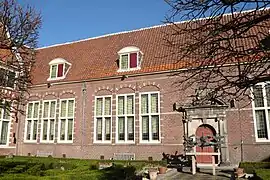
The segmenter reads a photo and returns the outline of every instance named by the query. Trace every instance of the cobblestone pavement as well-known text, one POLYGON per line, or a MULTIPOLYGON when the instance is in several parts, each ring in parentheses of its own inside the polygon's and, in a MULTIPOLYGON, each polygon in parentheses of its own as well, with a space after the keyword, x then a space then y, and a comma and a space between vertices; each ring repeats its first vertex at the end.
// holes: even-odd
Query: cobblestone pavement
POLYGON ((231 175, 230 173, 226 173, 219 171, 215 172, 218 174, 215 176, 214 177, 211 173, 211 170, 203 170, 203 172, 198 172, 194 175, 190 174, 192 173, 188 171, 181 172, 179 172, 175 169, 172 169, 172 170, 168 172, 164 175, 159 175, 157 179, 158 180, 232 180, 235 178, 231 177, 231 175))

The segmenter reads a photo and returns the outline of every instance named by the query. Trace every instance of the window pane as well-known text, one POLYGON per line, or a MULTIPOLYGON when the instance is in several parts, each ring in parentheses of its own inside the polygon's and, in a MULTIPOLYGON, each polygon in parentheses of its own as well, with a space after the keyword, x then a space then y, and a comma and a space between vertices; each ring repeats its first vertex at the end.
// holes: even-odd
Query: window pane
POLYGON ((152 116, 151 123, 152 136, 152 140, 159 140, 159 116, 152 116))
POLYGON ((0 86, 5 86, 6 78, 6 70, 4 69, 0 69, 0 86))
POLYGON ((110 140, 111 132, 111 118, 105 118, 105 140, 110 140))
POLYGON ((49 140, 54 140, 54 126, 55 120, 50 120, 50 125, 49 136, 49 140))
POLYGON ((48 117, 49 107, 49 102, 44 102, 44 106, 43 117, 46 118, 48 117))
POLYGON ((66 120, 65 119, 61 119, 60 130, 60 140, 65 140, 65 126, 66 120))
POLYGON ((48 124, 48 120, 43 120, 43 135, 42 139, 45 140, 47 140, 47 134, 48 124))
POLYGON ((148 95, 146 94, 142 95, 141 96, 141 113, 143 114, 148 113, 148 95))
POLYGON ((96 114, 97 116, 101 116, 102 114, 102 98, 97 98, 96 107, 96 114))
POLYGON ((32 139, 32 140, 36 140, 37 138, 37 120, 35 120, 33 126, 32 139))
POLYGON ((33 103, 29 103, 28 106, 28 112, 27 110, 28 114, 27 112, 27 118, 31 118, 32 116, 33 107, 33 103))
POLYGON ((110 115, 111 113, 111 98, 110 97, 106 97, 105 100, 105 105, 104 109, 105 107, 104 111, 104 115, 110 115))
POLYGON ((121 65, 120 66, 122 70, 127 69, 128 69, 128 55, 122 55, 121 58, 121 65))
POLYGON ((124 105, 125 107, 124 102, 125 104, 124 100, 124 96, 118 96, 118 115, 123 115, 124 113, 124 105))
POLYGON ((267 129, 266 122, 265 111, 263 110, 256 110, 255 113, 256 117, 256 121, 257 131, 258 138, 264 138, 268 139, 268 137, 267 132, 268 134, 266 127, 267 129))
POLYGON ((26 139, 29 140, 30 140, 31 132, 31 122, 33 121, 29 120, 27 122, 27 128, 26 132, 27 130, 27 135, 26 139))
POLYGON ((57 65, 52 65, 51 68, 51 78, 56 78, 57 65))
POLYGON ((4 110, 4 114, 3 119, 5 119, 9 120, 10 118, 11 104, 11 103, 6 101, 5 103, 4 110))
POLYGON ((129 96, 127 96, 127 114, 134 114, 134 108, 133 95, 129 96))
POLYGON ((128 140, 134 140, 134 117, 128 117, 127 120, 127 128, 128 136, 128 140))
POLYGON ((2 121, 1 137, 0 142, 1 145, 6 145, 8 140, 8 137, 7 139, 8 136, 8 132, 9 134, 8 130, 9 122, 5 121, 2 121))
POLYGON ((33 118, 38 118, 38 115, 39 103, 35 103, 34 106, 34 111, 33 118))
POLYGON ((68 119, 68 140, 72 140, 73 138, 73 119, 68 119))
POLYGON ((270 84, 266 84, 265 86, 266 92, 267 102, 267 106, 270 106, 270 84))
POLYGON ((118 117, 118 140, 125 140, 125 118, 124 117, 120 117, 119 119, 118 117))
POLYGON ((137 66, 137 53, 131 53, 130 56, 130 68, 136 68, 137 66))
POLYGON ((260 85, 256 85, 253 89, 254 93, 253 91, 254 95, 254 99, 255 107, 263 107, 264 105, 263 97, 262 86, 260 85))
POLYGON ((14 72, 9 71, 8 73, 8 77, 7 86, 8 87, 14 88, 15 79, 16 73, 14 72))
POLYGON ((97 141, 98 140, 102 140, 102 118, 97 118, 96 129, 96 134, 97 132, 96 136, 97 141))
POLYGON ((57 77, 62 77, 63 75, 63 64, 58 64, 58 70, 57 77))
POLYGON ((74 100, 69 100, 68 107, 68 117, 73 117, 74 115, 74 100))
POLYGON ((142 119, 142 140, 149 140, 149 117, 147 116, 143 116, 142 119))
POLYGON ((158 113, 158 94, 151 94, 151 113, 158 113))
POLYGON ((55 101, 51 101, 50 114, 51 119, 52 118, 55 117, 56 103, 55 101))
POLYGON ((61 117, 66 117, 66 106, 67 102, 68 101, 64 100, 62 101, 61 102, 61 117))

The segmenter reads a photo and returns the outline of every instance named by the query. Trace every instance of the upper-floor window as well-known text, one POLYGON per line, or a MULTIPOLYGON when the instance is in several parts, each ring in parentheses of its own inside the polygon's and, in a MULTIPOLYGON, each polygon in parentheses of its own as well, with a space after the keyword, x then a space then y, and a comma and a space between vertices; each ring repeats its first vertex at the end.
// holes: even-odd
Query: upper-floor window
POLYGON ((254 115, 256 140, 259 141, 270 141, 270 93, 270 83, 259 83, 253 87, 253 98, 254 96, 253 103, 253 113, 254 115))
POLYGON ((71 64, 69 63, 64 59, 60 58, 57 58, 53 60, 49 63, 50 67, 50 78, 49 76, 48 81, 53 80, 60 80, 65 78, 67 73, 70 68, 71 64))
POLYGON ((5 87, 15 88, 14 87, 16 75, 16 72, 6 69, 2 68, 0 68, 0 86, 5 87))
POLYGON ((142 54, 143 55, 139 48, 132 46, 128 47, 126 47, 122 49, 118 52, 119 56, 119 71, 126 71, 140 69, 141 62, 142 58, 142 54))

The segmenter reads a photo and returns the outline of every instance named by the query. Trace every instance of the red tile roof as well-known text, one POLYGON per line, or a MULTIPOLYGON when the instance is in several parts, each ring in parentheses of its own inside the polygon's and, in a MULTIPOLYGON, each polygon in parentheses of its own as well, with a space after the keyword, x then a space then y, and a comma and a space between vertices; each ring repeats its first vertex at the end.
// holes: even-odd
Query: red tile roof
POLYGON ((32 71, 32 82, 34 85, 47 83, 47 79, 49 78, 49 62, 56 58, 63 58, 72 64, 71 68, 68 73, 65 79, 61 80, 61 82, 74 81, 80 81, 84 80, 116 76, 126 74, 124 75, 143 73, 149 73, 168 70, 172 70, 186 67, 186 63, 182 61, 178 63, 177 57, 172 55, 169 48, 165 44, 164 37, 166 33, 172 32, 172 28, 167 25, 159 26, 131 31, 102 36, 65 44, 42 48, 38 49, 35 66, 32 71), (117 72, 118 68, 116 61, 119 57, 117 53, 119 50, 128 46, 137 46, 144 54, 140 70, 125 72, 117 72))

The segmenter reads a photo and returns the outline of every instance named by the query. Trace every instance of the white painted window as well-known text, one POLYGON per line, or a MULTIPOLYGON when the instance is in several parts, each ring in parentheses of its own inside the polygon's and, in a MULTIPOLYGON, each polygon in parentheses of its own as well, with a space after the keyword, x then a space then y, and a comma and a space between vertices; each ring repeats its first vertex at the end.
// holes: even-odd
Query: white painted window
POLYGON ((50 75, 48 79, 46 80, 50 81, 55 80, 60 80, 65 78, 67 73, 71 66, 70 62, 69 64, 65 59, 59 58, 57 58, 53 60, 49 63, 50 67, 50 75))
POLYGON ((28 142, 36 142, 37 140, 38 127, 39 111, 39 101, 32 101, 34 102, 29 102, 27 106, 26 119, 25 137, 25 141, 28 142))
POLYGON ((119 58, 119 70, 117 71, 124 71, 135 70, 140 69, 140 67, 142 59, 143 54, 142 53, 139 48, 133 46, 129 46, 122 49, 118 52, 119 58))
POLYGON ((56 113, 56 100, 45 100, 47 101, 43 101, 42 119, 41 132, 41 142, 49 142, 53 143, 54 142, 55 134, 56 113))
POLYGON ((96 96, 95 99, 95 121, 94 138, 94 142, 101 143, 110 143, 111 141, 111 129, 112 109, 112 96, 96 96))
POLYGON ((124 143, 134 143, 135 137, 135 98, 134 100, 135 95, 133 94, 127 94, 123 95, 117 95, 117 109, 116 136, 116 142, 119 143, 123 142, 124 143))
POLYGON ((61 99, 60 102, 60 108, 58 126, 58 142, 63 143, 72 143, 73 141, 74 123, 74 115, 75 103, 75 99, 73 98, 69 99, 61 99))
POLYGON ((270 142, 270 96, 270 83, 259 83, 252 88, 253 92, 253 116, 254 114, 256 140, 259 141, 268 141, 270 142))
POLYGON ((160 103, 159 92, 149 92, 147 93, 141 93, 140 96, 140 139, 142 143, 160 142, 160 103))
POLYGON ((4 101, 5 102, 1 103, 0 114, 0 146, 8 146, 9 141, 10 123, 10 102, 4 101))

